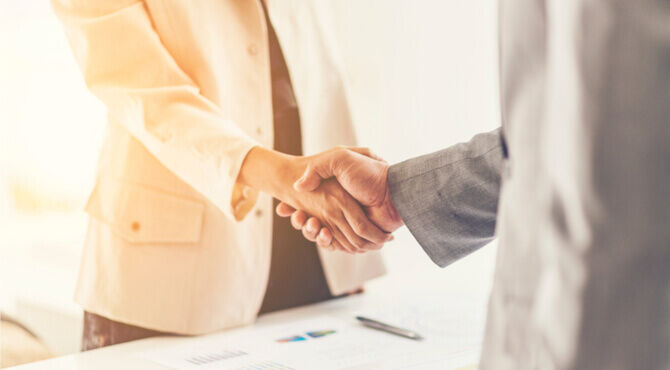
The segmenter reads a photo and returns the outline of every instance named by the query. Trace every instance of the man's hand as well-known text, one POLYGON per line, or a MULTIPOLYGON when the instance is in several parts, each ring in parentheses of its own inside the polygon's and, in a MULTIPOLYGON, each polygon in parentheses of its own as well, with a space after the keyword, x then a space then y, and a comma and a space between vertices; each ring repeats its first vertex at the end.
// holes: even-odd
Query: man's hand
MULTIPOLYGON (((335 148, 308 158, 306 172, 293 184, 296 190, 301 192, 317 190, 324 179, 335 177, 342 187, 363 206, 369 219, 384 231, 391 232, 404 225, 392 202, 387 184, 387 176, 389 165, 375 156, 367 148, 335 148)), ((322 228, 319 220, 313 217, 309 218, 305 211, 297 210, 282 202, 275 211, 282 217, 291 217, 292 224, 296 229, 300 229, 308 240, 315 241, 321 247, 332 249, 332 232, 327 228, 322 228)), ((378 249, 381 245, 376 245, 374 249, 378 249)))
POLYGON ((307 170, 310 158, 287 155, 260 147, 254 147, 249 152, 242 165, 238 179, 240 185, 266 192, 276 198, 295 209, 299 209, 319 219, 322 224, 327 227, 332 241, 333 248, 351 253, 362 252, 366 250, 380 248, 382 244, 390 239, 391 235, 383 231, 370 220, 362 206, 334 179, 326 180, 316 189, 309 192, 295 190, 294 184, 307 170))

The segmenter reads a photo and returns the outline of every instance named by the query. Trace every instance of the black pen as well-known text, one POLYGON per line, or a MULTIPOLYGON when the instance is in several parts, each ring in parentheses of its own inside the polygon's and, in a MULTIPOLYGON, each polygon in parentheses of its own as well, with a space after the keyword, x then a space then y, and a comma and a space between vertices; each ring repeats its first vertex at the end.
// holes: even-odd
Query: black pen
POLYGON ((366 326, 375 329, 407 338, 415 340, 421 340, 424 338, 417 333, 409 330, 400 328, 387 324, 368 318, 360 316, 356 316, 356 319, 366 326))

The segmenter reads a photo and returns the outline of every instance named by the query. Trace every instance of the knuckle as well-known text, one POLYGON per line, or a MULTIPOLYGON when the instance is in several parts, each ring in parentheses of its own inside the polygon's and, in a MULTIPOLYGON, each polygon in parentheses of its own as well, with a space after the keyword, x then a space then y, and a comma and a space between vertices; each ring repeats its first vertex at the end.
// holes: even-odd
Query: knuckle
POLYGON ((383 244, 371 243, 370 244, 367 249, 370 250, 378 250, 382 248, 383 244))
MULTIPOLYGON (((323 200, 326 204, 331 205, 336 201, 336 197, 335 196, 332 192, 327 192, 329 193, 324 194, 323 200)), ((333 213, 335 211, 331 208, 333 207, 329 207, 325 209, 324 208, 324 213, 329 214, 333 213)))
POLYGON ((297 220, 292 220, 291 224, 295 229, 299 230, 303 228, 303 224, 297 220))
POLYGON ((318 238, 317 236, 316 242, 319 247, 327 247, 332 244, 326 240, 322 238, 318 238))
POLYGON ((351 155, 351 151, 345 146, 340 146, 336 147, 333 153, 335 157, 339 160, 345 159, 349 156, 351 155))
POLYGON ((354 251, 357 251, 365 249, 365 245, 366 243, 362 241, 358 240, 354 243, 352 243, 352 244, 354 251))
POLYGON ((299 219, 299 215, 298 213, 294 213, 291 217, 291 222, 295 224, 298 224, 300 220, 299 219))
POLYGON ((347 242, 341 242, 341 243, 346 250, 350 252, 354 252, 358 249, 356 247, 351 244, 347 242))
POLYGON ((329 220, 334 220, 338 218, 338 212, 332 209, 326 209, 324 212, 324 214, 327 218, 329 220))
POLYGON ((365 247, 366 242, 362 239, 356 236, 354 236, 354 242, 352 243, 357 249, 361 249, 365 247))
POLYGON ((332 194, 333 204, 337 206, 338 207, 338 211, 341 210, 345 210, 347 207, 349 205, 347 201, 347 196, 343 189, 337 188, 333 189, 332 194))
POLYGON ((361 219, 356 219, 358 220, 355 220, 352 226, 354 229, 359 235, 365 233, 369 231, 369 227, 367 222, 361 219))
POLYGON ((303 236, 308 240, 311 241, 315 241, 315 239, 313 235, 308 231, 304 229, 302 231, 303 236))
POLYGON ((369 242, 365 241, 366 242, 363 242, 359 249, 362 250, 369 250, 373 248, 374 244, 374 243, 369 242))

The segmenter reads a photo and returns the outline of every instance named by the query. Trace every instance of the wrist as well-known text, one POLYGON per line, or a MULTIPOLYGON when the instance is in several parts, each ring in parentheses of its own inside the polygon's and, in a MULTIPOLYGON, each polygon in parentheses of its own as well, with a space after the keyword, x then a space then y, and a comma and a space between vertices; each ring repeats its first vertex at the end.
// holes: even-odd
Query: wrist
POLYGON ((292 185, 302 174, 306 166, 302 157, 294 156, 282 153, 269 149, 257 146, 251 149, 243 162, 237 181, 242 185, 247 186, 266 193, 272 196, 280 199, 284 199, 286 194, 293 190, 292 185))
POLYGON ((387 232, 391 232, 404 225, 404 222, 401 217, 394 204, 392 199, 390 190, 387 179, 389 168, 390 166, 387 164, 384 171, 385 187, 385 193, 383 198, 382 203, 380 208, 385 212, 385 218, 389 222, 383 227, 387 232))

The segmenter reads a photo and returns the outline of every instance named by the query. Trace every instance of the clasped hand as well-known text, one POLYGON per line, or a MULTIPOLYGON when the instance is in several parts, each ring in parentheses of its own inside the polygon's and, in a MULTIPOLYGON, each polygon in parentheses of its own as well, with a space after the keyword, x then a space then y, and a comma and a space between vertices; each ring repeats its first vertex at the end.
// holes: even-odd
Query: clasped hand
POLYGON ((275 211, 282 217, 291 217, 291 222, 294 228, 301 230, 305 238, 316 243, 320 247, 352 253, 358 253, 381 248, 384 242, 392 239, 391 233, 403 224, 391 200, 387 182, 388 164, 375 156, 366 148, 346 148, 340 147, 309 157, 304 157, 307 163, 305 172, 294 184, 294 189, 302 194, 322 194, 330 204, 340 208, 345 215, 352 215, 346 218, 350 225, 342 225, 343 220, 336 222, 333 214, 322 210, 310 210, 300 204, 285 202, 280 203, 275 211), (329 193, 335 193, 336 197, 328 199, 329 193), (383 232, 385 236, 383 241, 379 236, 379 232, 383 232), (351 235, 353 231, 358 235, 351 235))

